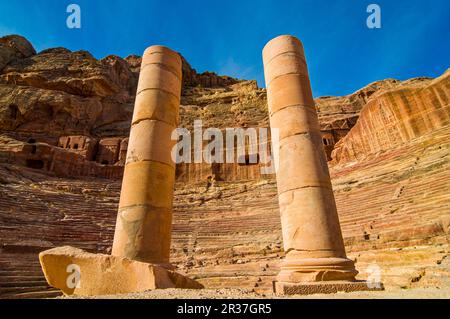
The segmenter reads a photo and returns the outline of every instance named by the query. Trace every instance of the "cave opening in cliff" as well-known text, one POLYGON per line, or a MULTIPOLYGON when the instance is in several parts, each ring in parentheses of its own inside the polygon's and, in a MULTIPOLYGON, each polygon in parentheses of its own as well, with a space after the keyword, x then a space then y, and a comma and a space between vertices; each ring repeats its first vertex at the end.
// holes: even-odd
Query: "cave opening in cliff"
POLYGON ((109 161, 105 160, 104 160, 100 163, 103 165, 109 165, 109 161))
POLYGON ((37 141, 33 138, 29 138, 27 141, 28 144, 32 144, 31 154, 36 154, 37 150, 37 146, 33 144, 36 144, 37 141))
POLYGON ((41 160, 27 159, 26 162, 26 166, 33 169, 43 169, 44 167, 44 162, 41 160))
POLYGON ((211 171, 213 176, 216 181, 220 181, 222 180, 220 176, 221 167, 219 163, 212 163, 211 167, 211 171))
POLYGON ((16 121, 17 117, 19 110, 17 105, 13 104, 11 104, 10 106, 9 104, 9 108, 10 118, 16 121))
POLYGON ((177 179, 183 172, 183 170, 181 166, 181 165, 177 164, 176 166, 175 175, 177 179))
POLYGON ((243 156, 239 158, 238 163, 241 166, 246 166, 255 165, 259 164, 260 161, 259 154, 252 155, 246 154, 245 157, 243 156), (256 158, 256 160, 253 159, 256 158))

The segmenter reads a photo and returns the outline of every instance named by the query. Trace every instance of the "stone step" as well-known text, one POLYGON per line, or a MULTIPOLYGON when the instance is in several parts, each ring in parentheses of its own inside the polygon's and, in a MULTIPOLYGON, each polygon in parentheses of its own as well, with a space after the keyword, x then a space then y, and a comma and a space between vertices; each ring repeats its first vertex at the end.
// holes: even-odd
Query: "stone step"
POLYGON ((3 299, 38 299, 53 298, 62 296, 61 292, 57 290, 49 290, 45 291, 32 291, 16 293, 10 293, 2 295, 0 292, 0 298, 3 299))
POLYGON ((46 282, 44 277, 43 275, 39 276, 13 276, 9 275, 3 276, 0 273, 0 285, 10 284, 17 283, 17 284, 31 282, 46 282))
POLYGON ((44 292, 51 288, 47 285, 36 285, 38 286, 10 287, 0 287, 0 296, 5 295, 9 295, 21 293, 26 292, 44 292))
POLYGON ((31 287, 46 287, 47 285, 47 283, 45 279, 43 280, 34 281, 24 280, 20 281, 4 282, 0 282, 1 289, 6 288, 15 288, 26 287, 24 288, 31 287))

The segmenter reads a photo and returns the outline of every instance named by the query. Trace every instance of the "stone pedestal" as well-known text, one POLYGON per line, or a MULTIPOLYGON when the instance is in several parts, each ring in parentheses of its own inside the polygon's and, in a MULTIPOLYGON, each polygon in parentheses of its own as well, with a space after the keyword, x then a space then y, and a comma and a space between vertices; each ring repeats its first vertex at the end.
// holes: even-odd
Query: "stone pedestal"
POLYGON ((281 270, 274 285, 276 292, 281 294, 300 293, 331 292, 365 286, 355 282, 356 271, 353 261, 347 258, 340 226, 325 154, 323 148, 319 124, 309 80, 308 72, 302 44, 299 40, 291 36, 280 36, 268 42, 263 51, 263 56, 271 129, 279 129, 279 165, 277 173, 277 181, 284 247, 286 256, 281 265, 281 270))
POLYGON ((179 120, 179 109, 182 80, 182 62, 179 54, 163 46, 152 46, 146 50, 143 57, 129 140, 113 246, 112 255, 90 254, 71 247, 58 248, 40 253, 40 260, 44 273, 49 284, 60 289, 67 294, 90 295, 127 293, 159 288, 202 288, 202 285, 173 271, 169 258, 171 241, 172 209, 175 175, 175 164, 171 157, 171 151, 177 141, 171 140, 172 131, 177 127, 179 120), (70 269, 79 271, 79 288, 68 287, 67 277, 75 274, 70 274, 70 269))
POLYGON ((368 291, 372 291, 383 290, 383 288, 380 284, 378 287, 380 288, 372 288, 364 281, 344 281, 332 281, 310 282, 293 283, 283 282, 274 282, 274 291, 279 295, 300 295, 323 294, 331 294, 341 292, 368 291))

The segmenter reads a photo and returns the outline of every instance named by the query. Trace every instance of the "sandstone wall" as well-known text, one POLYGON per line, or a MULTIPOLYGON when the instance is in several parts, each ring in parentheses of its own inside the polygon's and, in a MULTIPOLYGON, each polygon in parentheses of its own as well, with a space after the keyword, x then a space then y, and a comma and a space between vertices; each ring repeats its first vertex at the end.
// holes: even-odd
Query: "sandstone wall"
MULTIPOLYGON (((120 180, 123 174, 123 167, 119 161, 112 163, 117 165, 108 165, 95 162, 88 159, 89 151, 93 150, 86 142, 86 138, 81 136, 75 136, 71 145, 69 139, 62 139, 66 144, 60 144, 60 147, 38 142, 26 143, 10 138, 0 137, 0 162, 17 165, 34 169, 52 176, 66 177, 69 178, 87 176, 120 180), (71 149, 70 146, 77 145, 80 143, 78 149, 71 149), (88 147, 84 150, 82 146, 88 147)), ((119 149, 115 154, 119 155, 119 149)))
POLYGON ((404 86, 389 90, 370 100, 362 109, 358 121, 351 131, 335 146, 332 157, 336 163, 343 164, 360 160, 369 155, 395 148, 410 140, 418 138, 434 130, 450 124, 450 107, 449 100, 450 70, 440 77, 422 86, 404 86))
MULTIPOLYGON (((75 136, 83 136, 94 141, 95 149, 84 150, 75 150, 74 147, 85 142, 71 143, 69 149, 101 164, 109 164, 122 163, 126 149, 126 144, 117 146, 115 140, 129 135, 129 131, 137 80, 140 70, 141 58, 137 56, 130 56, 125 59, 112 55, 98 61, 87 52, 81 51, 73 52, 63 48, 55 48, 36 53, 32 46, 25 38, 17 36, 1 37, 0 48, 3 64, 0 73, 0 134, 13 134, 16 138, 25 142, 32 140, 53 145, 60 139, 76 139, 75 136), (111 145, 106 145, 106 138, 112 138, 111 145)), ((205 127, 268 127, 267 101, 265 89, 258 88, 256 81, 243 81, 224 76, 220 76, 210 72, 198 73, 183 58, 183 89, 181 111, 181 126, 191 129, 194 120, 201 119, 205 127)), ((362 107, 371 96, 375 96, 381 91, 398 86, 402 82, 394 80, 386 80, 373 83, 354 93, 344 97, 324 97, 316 100, 324 141, 324 145, 329 161, 335 144, 352 128, 362 107)), ((219 168, 224 172, 223 180, 235 180, 241 176, 246 179, 261 178, 255 171, 255 167, 228 167, 219 168)), ((193 172, 199 171, 198 166, 187 168, 179 167, 179 171, 193 172)), ((194 174, 202 177, 191 180, 198 181, 203 180, 205 173, 194 174)), ((211 171, 211 167, 205 165, 200 170, 211 171)), ((87 172, 83 167, 78 172, 87 172)), ((194 176, 190 173, 179 176, 194 176)), ((183 181, 190 181, 184 177, 183 181)))

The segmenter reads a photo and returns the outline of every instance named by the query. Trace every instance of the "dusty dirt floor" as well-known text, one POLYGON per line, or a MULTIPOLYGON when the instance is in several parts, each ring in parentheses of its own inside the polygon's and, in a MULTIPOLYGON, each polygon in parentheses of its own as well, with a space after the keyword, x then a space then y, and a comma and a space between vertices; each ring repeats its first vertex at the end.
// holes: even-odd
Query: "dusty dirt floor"
POLYGON ((303 295, 285 296, 282 297, 270 294, 264 295, 257 294, 251 291, 242 289, 207 289, 197 290, 175 289, 166 289, 156 290, 139 293, 105 296, 99 296, 87 298, 83 297, 60 297, 63 298, 89 299, 242 299, 246 298, 251 299, 273 299, 277 298, 290 299, 450 299, 450 286, 443 289, 431 288, 401 289, 383 291, 363 292, 342 293, 330 294, 320 294, 304 296, 303 295))

